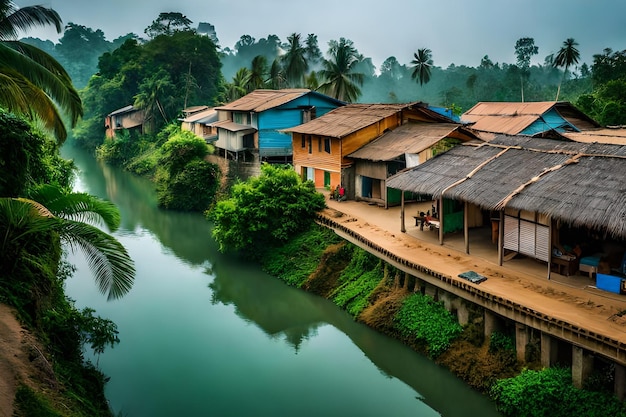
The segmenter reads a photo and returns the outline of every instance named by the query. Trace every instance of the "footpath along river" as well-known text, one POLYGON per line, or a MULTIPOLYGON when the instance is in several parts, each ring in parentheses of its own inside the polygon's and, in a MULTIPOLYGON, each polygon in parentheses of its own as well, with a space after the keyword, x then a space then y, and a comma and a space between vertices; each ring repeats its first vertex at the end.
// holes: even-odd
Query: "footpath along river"
POLYGON ((220 253, 210 235, 211 225, 199 214, 169 212, 157 209, 153 183, 115 168, 98 163, 88 153, 64 147, 63 156, 74 159, 81 171, 74 188, 110 200, 118 206, 122 215, 122 226, 115 235, 129 251, 136 264, 137 276, 131 292, 119 300, 109 301, 99 293, 82 254, 78 252, 69 259, 78 269, 66 284, 66 291, 79 308, 92 307, 101 316, 117 323, 121 342, 97 357, 88 350, 87 355, 110 379, 106 387, 106 395, 115 414, 126 417, 200 416, 499 416, 494 406, 487 398, 474 391, 453 375, 405 346, 358 323, 329 301, 288 286, 261 271, 257 265, 220 253))

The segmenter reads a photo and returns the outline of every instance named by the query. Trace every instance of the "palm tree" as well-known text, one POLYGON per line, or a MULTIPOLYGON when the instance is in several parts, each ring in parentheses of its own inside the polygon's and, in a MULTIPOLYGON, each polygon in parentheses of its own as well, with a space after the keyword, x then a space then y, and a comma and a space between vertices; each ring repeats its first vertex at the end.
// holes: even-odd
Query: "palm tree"
POLYGON ((360 87, 363 83, 364 78, 364 74, 355 72, 355 67, 360 61, 361 57, 351 41, 341 37, 339 42, 335 41, 329 42, 329 49, 328 54, 330 58, 322 61, 322 69, 317 73, 323 81, 318 90, 323 93, 342 101, 349 102, 353 102, 357 100, 361 93, 360 87))
POLYGON ((420 85, 427 84, 430 80, 431 74, 431 70, 433 66, 432 53, 431 49, 425 48, 421 48, 423 49, 418 49, 417 53, 414 53, 414 59, 410 62, 413 66, 412 79, 417 79, 420 85))
POLYGON ((3 271, 10 277, 20 262, 32 262, 32 256, 24 252, 24 247, 28 241, 42 233, 57 233, 63 243, 67 243, 72 251, 77 246, 85 253, 88 264, 94 275, 99 289, 109 300, 119 298, 128 292, 132 286, 135 273, 134 264, 123 245, 113 237, 90 223, 102 223, 114 232, 119 226, 120 220, 119 212, 113 204, 84 193, 65 193, 57 186, 45 185, 33 191, 28 198, 0 198, 0 233, 3 238, 0 242, 0 259, 3 271))
POLYGON ((275 59, 270 67, 269 73, 268 86, 269 88, 277 90, 283 88, 286 83, 284 72, 279 59, 275 59))
POLYGON ((304 84, 304 77, 308 69, 308 64, 306 58, 306 48, 302 46, 300 38, 301 34, 294 33, 287 38, 288 42, 288 50, 282 58, 285 77, 289 86, 292 87, 302 87, 304 84))
POLYGON ((54 58, 37 48, 17 40, 19 33, 38 26, 53 25, 59 34, 62 29, 62 21, 56 11, 42 6, 32 6, 19 8, 10 0, 0 0, 0 104, 10 111, 28 116, 32 119, 42 121, 45 126, 53 132, 58 142, 62 143, 67 137, 67 131, 62 119, 61 110, 68 116, 73 127, 83 112, 81 100, 73 85, 70 77, 65 70, 54 58))
POLYGON ((253 58, 251 64, 250 73, 248 82, 247 91, 250 92, 259 88, 263 88, 265 86, 267 74, 267 58, 262 55, 258 55, 253 58))
POLYGON ((564 71, 560 82, 558 87, 555 101, 558 101, 561 85, 569 67, 573 64, 578 63, 580 57, 580 53, 576 47, 579 44, 572 38, 568 38, 563 44, 553 61, 553 65, 555 68, 564 67, 564 71))

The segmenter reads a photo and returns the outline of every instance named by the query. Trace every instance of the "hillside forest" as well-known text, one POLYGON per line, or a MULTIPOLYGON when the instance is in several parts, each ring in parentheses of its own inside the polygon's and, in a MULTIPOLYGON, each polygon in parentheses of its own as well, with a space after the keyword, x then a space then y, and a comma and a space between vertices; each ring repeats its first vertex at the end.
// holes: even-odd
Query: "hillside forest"
POLYGON ((545 56, 542 64, 531 64, 531 58, 538 57, 540 49, 532 37, 519 39, 512 47, 517 58, 516 63, 494 62, 487 55, 483 56, 478 67, 452 64, 445 68, 436 66, 436 51, 417 47, 414 56, 404 57, 389 56, 377 69, 370 58, 361 54, 351 40, 343 37, 329 42, 324 53, 315 34, 289 33, 284 40, 274 34, 258 39, 244 33, 233 47, 221 47, 212 24, 195 24, 179 12, 160 13, 142 35, 131 33, 109 42, 102 31, 71 23, 67 24, 59 43, 35 38, 21 39, 53 56, 67 69, 84 103, 83 119, 73 133, 78 142, 93 150, 104 138, 104 115, 130 104, 146 108, 154 132, 180 117, 183 108, 199 105, 217 105, 232 101, 258 88, 309 88, 348 102, 373 103, 393 103, 420 101, 450 109, 458 115, 480 101, 570 101, 604 126, 626 125, 626 50, 615 51, 608 47, 594 55, 592 63, 579 62, 578 42, 570 38, 565 40, 558 53, 545 56))

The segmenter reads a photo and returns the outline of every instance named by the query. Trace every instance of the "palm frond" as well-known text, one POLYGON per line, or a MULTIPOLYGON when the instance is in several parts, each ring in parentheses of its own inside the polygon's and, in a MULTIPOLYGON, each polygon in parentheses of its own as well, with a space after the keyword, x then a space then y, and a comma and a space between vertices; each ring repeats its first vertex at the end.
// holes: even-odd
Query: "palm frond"
POLYGON ((18 72, 8 69, 0 68, 0 80, 6 82, 0 84, 0 103, 10 111, 26 116, 32 119, 41 121, 46 128, 53 132, 59 144, 62 144, 67 137, 67 132, 61 116, 55 104, 47 94, 42 90, 25 78, 18 72))
POLYGON ((10 198, 0 198, 0 251, 5 252, 9 246, 16 244, 21 239, 33 234, 57 229, 59 224, 56 218, 47 216, 42 216, 37 207, 33 205, 30 201, 21 200, 10 198))
POLYGON ((62 30, 62 20, 56 11, 39 5, 17 8, 12 1, 3 0, 0 4, 3 12, 0 21, 0 40, 6 40, 17 39, 20 31, 26 31, 38 26, 46 26, 53 25, 59 34, 62 30))
POLYGON ((65 111, 70 118, 73 127, 83 113, 82 102, 69 76, 63 67, 50 55, 30 45, 19 42, 1 42, 0 47, 0 72, 5 72, 5 69, 11 69, 19 73, 32 84, 40 88, 65 111))
POLYGON ((69 193, 65 192, 59 187, 51 185, 41 185, 29 193, 29 197, 45 206, 53 214, 64 219, 80 222, 86 222, 94 225, 103 224, 111 231, 117 230, 121 221, 121 217, 119 211, 115 205, 108 201, 100 199, 92 195, 85 193, 69 193))
POLYGON ((102 294, 107 295, 108 300, 120 298, 131 289, 134 281, 135 271, 134 263, 125 248, 118 240, 99 229, 88 224, 69 220, 63 222, 61 237, 63 241, 67 242, 73 251, 77 247, 81 249, 85 255, 88 264, 94 276, 99 289, 102 294))

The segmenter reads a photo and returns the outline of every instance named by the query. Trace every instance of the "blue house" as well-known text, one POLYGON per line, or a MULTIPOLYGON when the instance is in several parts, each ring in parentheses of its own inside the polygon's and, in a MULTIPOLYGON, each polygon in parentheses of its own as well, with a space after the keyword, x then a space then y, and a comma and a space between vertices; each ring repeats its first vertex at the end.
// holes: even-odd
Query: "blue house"
POLYGON ((218 154, 229 159, 243 160, 247 162, 262 161, 288 163, 292 161, 292 142, 291 135, 281 131, 307 122, 325 114, 330 111, 345 104, 344 102, 308 89, 290 89, 276 90, 258 89, 239 99, 220 107, 215 108, 218 114, 218 121, 211 125, 217 129, 217 139, 214 144, 218 154))
POLYGON ((461 116, 461 122, 465 124, 481 134, 484 140, 488 140, 498 134, 519 135, 567 140, 564 134, 568 133, 585 131, 598 128, 599 124, 568 102, 480 102, 461 116))

